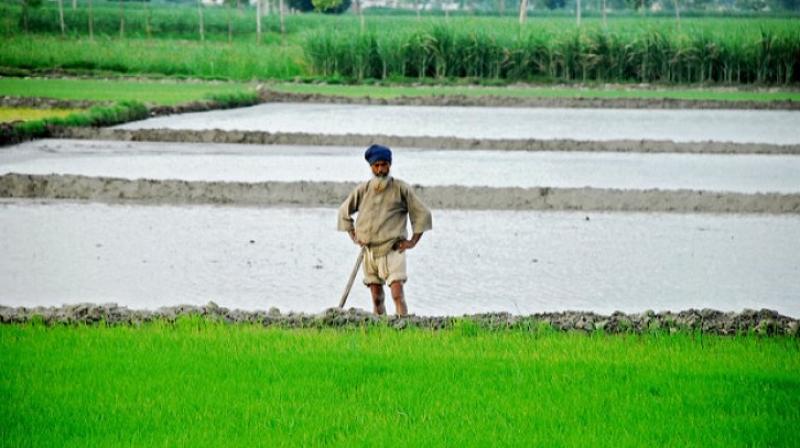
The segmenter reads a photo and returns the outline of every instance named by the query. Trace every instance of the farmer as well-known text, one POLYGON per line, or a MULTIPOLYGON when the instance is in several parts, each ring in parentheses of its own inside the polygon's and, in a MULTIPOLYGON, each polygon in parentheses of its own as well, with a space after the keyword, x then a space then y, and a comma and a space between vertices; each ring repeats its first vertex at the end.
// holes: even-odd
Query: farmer
POLYGON ((370 288, 375 314, 385 315, 383 283, 389 284, 397 315, 403 316, 408 313, 404 295, 403 286, 407 279, 405 250, 414 248, 425 231, 432 229, 432 217, 430 211, 417 196, 408 184, 389 175, 392 161, 392 154, 390 148, 375 144, 366 149, 365 158, 371 167, 373 178, 355 188, 340 207, 338 217, 338 230, 348 232, 353 242, 364 248, 364 284, 370 288), (412 238, 407 239, 407 216, 411 218, 412 238), (358 213, 355 225, 351 216, 358 213))

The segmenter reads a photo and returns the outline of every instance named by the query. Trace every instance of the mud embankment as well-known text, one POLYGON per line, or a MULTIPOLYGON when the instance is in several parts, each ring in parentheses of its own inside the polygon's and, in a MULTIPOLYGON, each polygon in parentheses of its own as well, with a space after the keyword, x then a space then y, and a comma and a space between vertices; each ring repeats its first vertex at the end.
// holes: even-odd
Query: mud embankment
MULTIPOLYGON (((748 213, 791 214, 800 213, 800 194, 758 193, 731 193, 685 190, 628 190, 593 188, 515 188, 448 186, 414 186, 415 190, 428 205, 436 209, 498 210, 550 210, 703 213, 748 213)), ((10 173, 0 177, 0 198, 25 198, 86 200, 104 202, 130 201, 160 204, 221 204, 255 206, 292 205, 303 206, 338 206, 357 184, 346 182, 219 182, 107 178, 70 175, 30 175, 10 173)))
POLYGON ((147 129, 133 130, 102 128, 56 128, 51 135, 55 138, 95 140, 170 142, 197 143, 254 144, 266 145, 270 144, 320 146, 344 146, 365 147, 377 142, 392 147, 467 150, 473 149, 482 150, 555 151, 665 153, 719 154, 800 154, 800 144, 785 145, 752 143, 712 142, 682 142, 647 140, 622 140, 600 141, 523 139, 481 139, 446 137, 396 136, 356 134, 333 135, 302 133, 273 133, 260 131, 188 130, 160 129, 147 129))
POLYGON ((726 109, 749 110, 800 110, 800 102, 788 100, 762 101, 691 100, 660 98, 543 98, 490 95, 471 96, 463 95, 401 96, 391 98, 375 98, 368 96, 344 96, 279 92, 266 89, 259 91, 262 102, 296 102, 340 104, 393 105, 428 106, 526 107, 539 108, 604 108, 627 109, 726 109))
POLYGON ((632 314, 617 312, 610 315, 601 315, 589 312, 572 312, 541 313, 521 316, 505 313, 489 313, 458 317, 392 316, 381 318, 363 310, 353 308, 346 310, 331 308, 318 314, 290 313, 283 314, 277 309, 250 311, 221 307, 212 302, 204 306, 184 305, 162 307, 156 310, 132 310, 114 303, 100 304, 85 303, 55 307, 15 308, 0 305, 0 323, 8 324, 38 321, 49 325, 62 324, 95 324, 101 322, 111 325, 135 325, 158 320, 174 322, 181 316, 199 315, 214 321, 229 323, 250 323, 283 328, 341 328, 382 325, 398 329, 413 327, 435 329, 451 329, 456 327, 458 322, 468 319, 484 330, 495 331, 511 330, 540 331, 544 328, 560 331, 623 333, 644 333, 658 331, 673 333, 680 331, 700 331, 711 334, 730 335, 752 332, 761 335, 779 335, 800 336, 800 327, 798 320, 768 309, 725 312, 708 309, 657 313, 650 311, 632 314))

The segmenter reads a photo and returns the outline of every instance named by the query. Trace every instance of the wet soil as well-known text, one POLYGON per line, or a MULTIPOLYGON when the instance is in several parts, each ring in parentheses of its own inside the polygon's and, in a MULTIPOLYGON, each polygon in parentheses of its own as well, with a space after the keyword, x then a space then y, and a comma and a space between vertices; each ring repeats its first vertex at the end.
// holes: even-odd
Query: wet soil
MULTIPOLYGON (((416 191, 431 208, 443 209, 488 210, 570 210, 699 213, 750 213, 793 214, 800 213, 800 194, 711 192, 687 190, 629 190, 594 188, 508 188, 451 186, 415 187, 416 191)), ((86 200, 106 202, 125 201, 139 201, 147 203, 175 203, 257 205, 338 206, 357 184, 350 182, 218 182, 106 178, 69 175, 30 175, 10 173, 0 177, 0 198, 37 198, 86 200)))
POLYGON ((390 147, 441 149, 461 149, 547 151, 618 152, 723 154, 800 154, 800 145, 784 145, 761 143, 705 142, 684 142, 641 140, 596 141, 525 139, 491 139, 417 136, 397 136, 354 134, 334 135, 302 133, 253 131, 228 131, 216 129, 204 130, 146 129, 133 130, 102 128, 60 128, 53 131, 53 137, 58 138, 97 140, 208 143, 268 144, 322 146, 348 146, 365 147, 377 141, 390 147))

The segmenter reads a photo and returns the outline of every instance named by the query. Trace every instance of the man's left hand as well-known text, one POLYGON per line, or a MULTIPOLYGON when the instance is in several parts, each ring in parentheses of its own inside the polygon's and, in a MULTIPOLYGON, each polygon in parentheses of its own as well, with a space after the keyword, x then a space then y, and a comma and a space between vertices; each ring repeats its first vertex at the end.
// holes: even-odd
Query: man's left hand
POLYGON ((411 240, 404 240, 397 243, 396 248, 400 253, 404 252, 407 249, 411 249, 415 247, 416 243, 415 243, 411 240))

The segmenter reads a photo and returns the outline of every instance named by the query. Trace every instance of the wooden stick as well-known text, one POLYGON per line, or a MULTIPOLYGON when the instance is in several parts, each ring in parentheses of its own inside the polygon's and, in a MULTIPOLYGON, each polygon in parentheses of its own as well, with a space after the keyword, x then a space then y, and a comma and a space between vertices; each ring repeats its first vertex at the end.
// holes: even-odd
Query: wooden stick
POLYGON ((346 301, 348 297, 357 274, 364 257, 365 251, 366 249, 362 247, 357 258, 356 263, 353 269, 343 294, 340 300, 339 307, 340 309, 343 308, 346 301))

